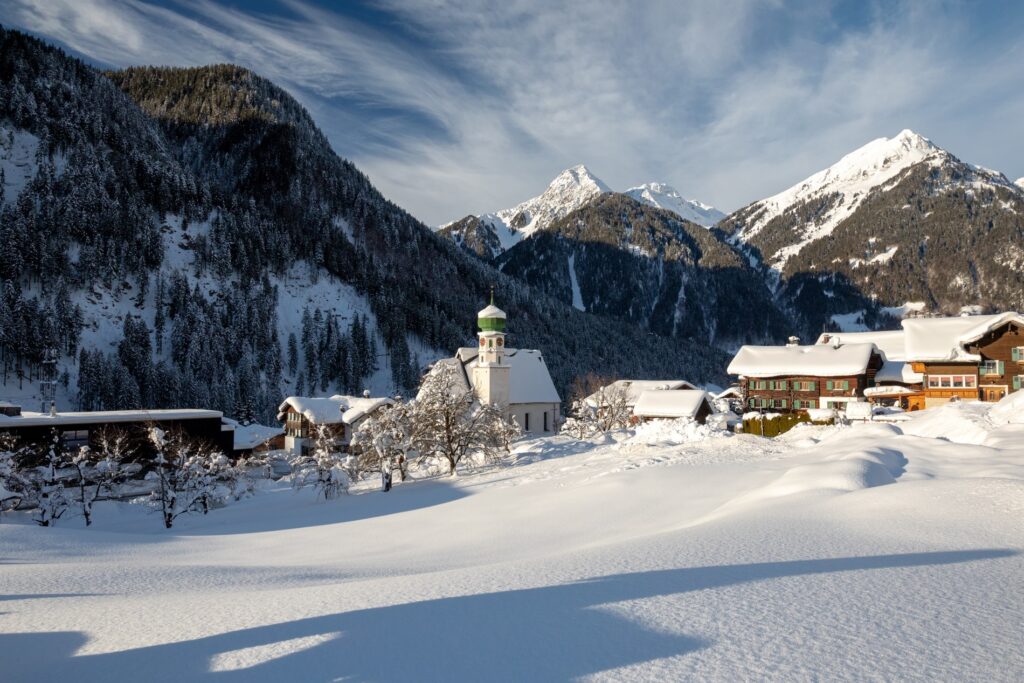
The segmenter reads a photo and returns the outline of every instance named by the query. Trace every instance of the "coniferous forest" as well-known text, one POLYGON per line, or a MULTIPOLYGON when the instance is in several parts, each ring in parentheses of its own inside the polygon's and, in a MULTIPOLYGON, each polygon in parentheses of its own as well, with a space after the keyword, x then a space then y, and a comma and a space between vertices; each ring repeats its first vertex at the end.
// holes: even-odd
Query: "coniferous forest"
POLYGON ((103 73, 35 38, 0 27, 0 158, 9 159, 0 187, 0 363, 5 388, 36 381, 46 349, 58 349, 60 380, 79 408, 210 407, 242 419, 271 420, 283 393, 359 391, 373 375, 387 368, 389 389, 407 393, 417 385, 430 348, 445 355, 473 341, 475 315, 493 284, 510 319, 510 344, 542 350, 562 395, 583 370, 626 376, 682 375, 694 381, 721 381, 726 358, 704 340, 669 339, 599 316, 587 315, 473 258, 383 197, 354 165, 338 156, 304 109, 284 91, 249 71, 228 65, 187 69, 142 67, 103 73), (306 308, 294 329, 282 327, 282 306, 292 306, 278 284, 299 265, 313 282, 324 277, 355 294, 367 311, 342 318, 318 307, 306 308), (96 319, 108 313, 116 323, 109 335, 96 319))

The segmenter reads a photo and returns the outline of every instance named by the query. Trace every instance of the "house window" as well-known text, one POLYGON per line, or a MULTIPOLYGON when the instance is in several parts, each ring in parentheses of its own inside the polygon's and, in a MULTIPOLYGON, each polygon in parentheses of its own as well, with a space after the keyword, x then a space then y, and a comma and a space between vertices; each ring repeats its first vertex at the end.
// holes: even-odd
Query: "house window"
POLYGON ((543 428, 544 432, 549 432, 549 415, 547 411, 543 412, 543 428))
POLYGON ((927 387, 930 389, 972 389, 977 387, 977 378, 973 375, 928 375, 927 380, 927 387))
POLYGON ((61 437, 63 447, 68 450, 77 450, 84 446, 88 446, 89 438, 89 434, 88 430, 70 430, 68 431, 63 431, 61 437))
POLYGON ((1015 362, 1024 363, 1024 347, 1015 347, 1011 349, 1011 359, 1015 362))
POLYGON ((982 375, 1000 375, 1004 374, 1004 364, 1002 361, 986 360, 981 365, 979 369, 982 375))
POLYGON ((749 408, 755 408, 756 406, 756 399, 752 398, 749 398, 747 404, 749 408))
POLYGON ((524 431, 529 431, 530 429, 530 417, 529 413, 525 413, 524 416, 524 431))

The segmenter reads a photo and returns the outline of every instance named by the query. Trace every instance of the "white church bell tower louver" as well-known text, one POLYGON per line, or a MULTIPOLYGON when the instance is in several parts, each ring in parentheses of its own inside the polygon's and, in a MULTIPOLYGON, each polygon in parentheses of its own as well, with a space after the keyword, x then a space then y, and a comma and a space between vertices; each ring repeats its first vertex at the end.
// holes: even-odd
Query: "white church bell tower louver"
POLYGON ((505 343, 506 313, 495 305, 492 291, 490 304, 478 313, 478 338, 479 346, 476 366, 473 373, 473 380, 477 395, 482 403, 489 405, 508 407, 510 394, 510 366, 504 363, 505 343))

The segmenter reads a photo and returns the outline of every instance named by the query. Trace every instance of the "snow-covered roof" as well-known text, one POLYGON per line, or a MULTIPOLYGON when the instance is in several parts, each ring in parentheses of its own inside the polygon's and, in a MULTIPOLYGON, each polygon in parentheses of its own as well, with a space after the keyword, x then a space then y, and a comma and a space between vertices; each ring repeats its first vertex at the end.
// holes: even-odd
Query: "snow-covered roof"
POLYGON ((715 399, 734 398, 742 398, 742 389, 738 386, 733 385, 727 388, 714 396, 715 399))
POLYGON ((731 374, 750 377, 769 377, 799 375, 820 377, 857 375, 865 372, 875 349, 874 344, 849 344, 838 347, 829 345, 791 346, 742 346, 726 370, 731 374))
POLYGON ((351 424, 376 409, 382 405, 395 403, 391 398, 372 398, 341 395, 334 395, 330 397, 303 397, 293 396, 286 398, 279 407, 278 420, 284 420, 289 406, 315 424, 351 424))
POLYGON ((493 318, 506 319, 506 313, 502 310, 493 304, 491 304, 478 312, 478 318, 493 318))
POLYGON ((633 414, 639 417, 653 417, 666 418, 695 417, 702 406, 706 404, 710 411, 714 411, 709 395, 704 390, 649 390, 641 393, 633 409, 633 414))
POLYGON ((875 345, 884 361, 874 380, 914 384, 923 382, 923 375, 914 372, 910 364, 906 362, 905 339, 907 333, 903 329, 891 331, 842 332, 822 333, 816 343, 834 346, 869 343, 875 345))
POLYGON ((233 430, 233 450, 245 450, 252 449, 263 444, 274 437, 284 433, 284 428, 257 424, 242 425, 233 419, 223 418, 223 422, 230 426, 233 430))
POLYGON ((885 360, 896 361, 905 360, 905 330, 892 330, 890 331, 843 332, 831 332, 821 334, 816 343, 837 346, 849 344, 874 344, 885 360))
MULTIPOLYGON (((547 403, 557 403, 561 401, 540 350, 506 348, 502 362, 510 367, 510 404, 547 403)), ((446 359, 438 362, 460 362, 466 371, 460 375, 464 383, 469 382, 469 377, 476 366, 478 351, 477 347, 460 347, 454 359, 446 359)))
POLYGON ((47 413, 24 412, 19 416, 0 415, 0 429, 14 427, 43 426, 145 422, 157 422, 209 418, 223 418, 223 413, 219 411, 200 409, 155 409, 150 410, 87 411, 77 412, 60 412, 55 415, 47 413))
POLYGON ((1001 314, 939 318, 916 318, 903 320, 902 324, 906 334, 905 341, 906 359, 912 361, 936 361, 975 362, 981 359, 978 355, 969 353, 964 349, 964 345, 976 341, 993 329, 1010 322, 1024 326, 1024 317, 1014 311, 1001 314))
POLYGON ((624 380, 617 380, 588 396, 585 401, 590 407, 599 407, 603 401, 607 401, 607 397, 620 390, 625 391, 626 404, 631 407, 635 405, 641 394, 647 391, 688 389, 695 390, 699 388, 695 385, 682 379, 668 380, 624 380))

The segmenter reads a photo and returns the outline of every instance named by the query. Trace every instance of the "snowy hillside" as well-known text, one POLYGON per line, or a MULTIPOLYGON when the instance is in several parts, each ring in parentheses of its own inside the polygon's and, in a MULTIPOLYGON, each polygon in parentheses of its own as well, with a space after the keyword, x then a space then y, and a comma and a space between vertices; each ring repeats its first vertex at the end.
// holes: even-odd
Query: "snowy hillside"
POLYGON ((667 184, 651 182, 626 190, 624 194, 652 206, 670 211, 691 222, 708 227, 712 226, 725 217, 724 213, 713 207, 698 201, 684 198, 674 188, 667 184))
POLYGON ((581 443, 561 437, 519 443, 509 468, 399 484, 386 495, 366 481, 352 495, 327 503, 279 484, 204 516, 183 517, 171 532, 137 505, 102 503, 88 531, 74 518, 46 530, 10 514, 0 526, 4 578, 0 652, 6 679, 70 681, 293 680, 831 680, 1015 681, 1024 677, 1020 645, 1024 543, 1020 517, 1024 496, 1024 406, 1005 403, 998 411, 977 403, 920 412, 901 423, 799 428, 774 440, 664 423, 581 443))
POLYGON ((1024 189, 1024 177, 1020 178, 1018 178, 1015 182, 1015 184, 1023 189, 1024 189))

